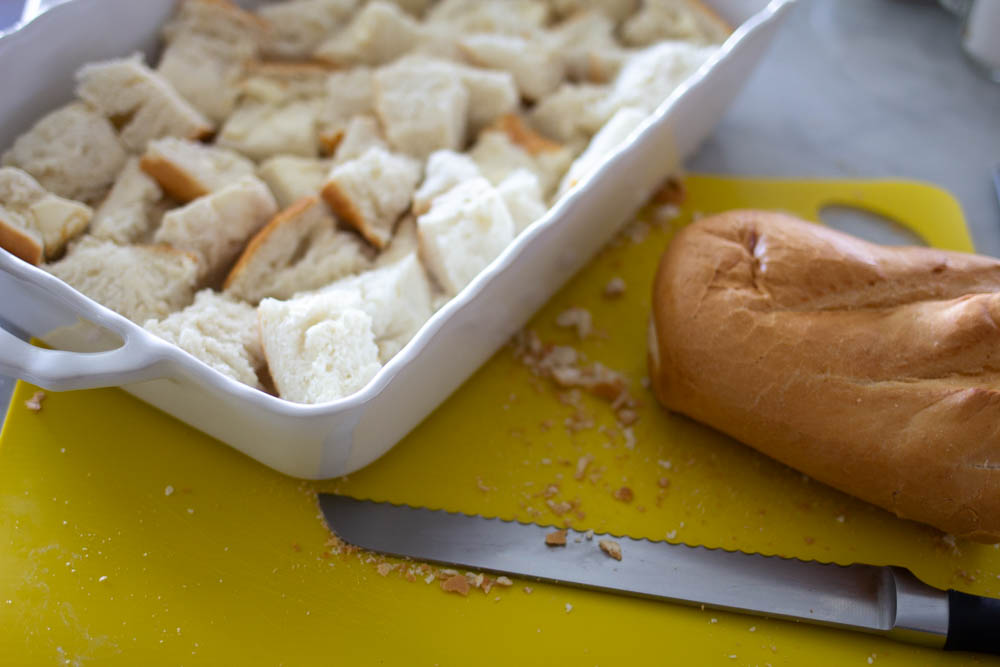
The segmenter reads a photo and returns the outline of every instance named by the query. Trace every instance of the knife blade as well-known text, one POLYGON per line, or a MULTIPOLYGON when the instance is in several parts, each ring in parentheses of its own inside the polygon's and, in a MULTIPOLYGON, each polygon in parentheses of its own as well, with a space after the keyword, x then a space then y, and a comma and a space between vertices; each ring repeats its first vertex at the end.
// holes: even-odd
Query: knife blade
POLYGON ((568 528, 566 546, 546 546, 545 537, 554 527, 362 500, 331 494, 319 494, 319 504, 330 528, 345 542, 380 553, 549 582, 776 618, 797 620, 887 636, 932 647, 1000 653, 1000 600, 936 589, 921 582, 905 568, 859 564, 841 565, 601 534, 591 535, 568 528), (609 557, 597 545, 607 538, 621 546, 622 561, 609 557))

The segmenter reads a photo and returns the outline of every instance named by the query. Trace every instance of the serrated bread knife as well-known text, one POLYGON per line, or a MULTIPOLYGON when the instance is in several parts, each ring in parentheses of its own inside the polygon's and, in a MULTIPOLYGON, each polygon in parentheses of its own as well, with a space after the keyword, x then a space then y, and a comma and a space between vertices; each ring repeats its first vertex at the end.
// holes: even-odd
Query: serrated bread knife
POLYGON ((856 564, 847 566, 597 534, 588 540, 583 532, 568 530, 565 546, 546 546, 545 536, 555 528, 390 504, 356 500, 340 495, 320 494, 319 501, 329 526, 344 542, 385 554, 587 588, 777 618, 797 620, 887 636, 904 641, 946 649, 1000 653, 1000 600, 932 588, 903 568, 856 564), (597 547, 601 539, 612 539, 621 546, 621 562, 610 557, 597 547))

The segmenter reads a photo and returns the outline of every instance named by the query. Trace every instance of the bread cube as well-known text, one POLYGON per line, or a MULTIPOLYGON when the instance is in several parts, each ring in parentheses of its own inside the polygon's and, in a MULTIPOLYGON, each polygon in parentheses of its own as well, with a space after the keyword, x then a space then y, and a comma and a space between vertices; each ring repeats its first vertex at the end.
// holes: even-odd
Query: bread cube
POLYGON ((560 184, 557 196, 560 197, 596 170, 607 157, 616 150, 641 123, 648 118, 648 113, 643 110, 630 107, 626 107, 621 109, 598 131, 582 154, 573 162, 560 184))
POLYGON ((268 186, 276 198, 279 208, 285 209, 304 197, 318 195, 332 166, 332 160, 313 158, 307 158, 296 156, 280 155, 271 158, 262 163, 258 169, 258 175, 268 186))
POLYGON ((330 74, 327 79, 326 90, 317 121, 321 144, 327 154, 334 153, 351 119, 359 115, 369 115, 374 113, 374 83, 371 69, 364 67, 356 67, 351 69, 330 74))
POLYGON ((550 13, 547 3, 540 0, 508 0, 504 2, 484 2, 480 0, 440 0, 427 12, 426 21, 431 26, 442 26, 456 34, 464 35, 472 33, 495 33, 524 36, 535 34, 547 24, 550 13))
POLYGON ((493 127, 483 132, 469 154, 485 177, 496 186, 516 169, 523 168, 530 170, 538 177, 543 196, 547 199, 565 172, 572 160, 572 154, 569 149, 542 137, 526 126, 518 116, 510 115, 504 117, 493 127))
POLYGON ((14 167, 2 167, 0 171, 0 246, 27 262, 38 265, 44 257, 49 260, 62 253, 67 242, 84 231, 91 219, 93 212, 88 206, 47 192, 38 182, 27 173, 14 167))
POLYGON ((166 204, 163 200, 163 192, 157 183, 141 170, 138 158, 130 158, 116 180, 109 194, 97 209, 90 227, 90 232, 94 237, 112 241, 122 245, 130 243, 148 241, 159 222, 166 208, 166 204))
POLYGON ((646 46, 666 40, 671 40, 709 44, 718 44, 724 42, 731 31, 730 26, 709 7, 699 0, 644 0, 642 8, 623 23, 621 30, 623 41, 631 46, 646 46))
POLYGON ((359 115, 349 120, 345 127, 343 136, 334 154, 334 163, 339 164, 359 158, 371 148, 378 147, 384 149, 389 148, 382 134, 378 121, 372 115, 359 115))
POLYGON ((286 1, 267 4, 258 9, 258 15, 269 23, 271 28, 261 48, 264 56, 277 59, 306 60, 323 41, 346 24, 359 4, 359 0, 288 0, 286 1))
POLYGON ((544 216, 547 211, 547 207, 543 198, 538 178, 532 171, 525 169, 517 169, 511 173, 495 187, 504 202, 514 224, 515 235, 521 232, 536 220, 544 216))
POLYGON ((185 203, 219 189, 254 174, 255 165, 248 159, 228 149, 174 137, 167 137, 149 142, 139 164, 143 171, 155 180, 164 191, 177 200, 185 203))
POLYGON ((541 100, 535 105, 529 114, 528 118, 532 126, 547 137, 568 144, 585 143, 602 124, 604 111, 602 105, 608 93, 608 87, 597 85, 564 83, 557 91, 541 100))
POLYGON ((522 97, 530 101, 538 100, 554 91, 566 76, 566 64, 561 54, 545 41, 540 39, 532 40, 517 36, 492 33, 482 33, 465 36, 459 40, 459 46, 468 61, 477 66, 507 71, 513 76, 522 97))
POLYGON ((413 196, 412 213, 419 216, 429 210, 433 199, 449 190, 462 182, 481 176, 478 166, 468 155, 448 150, 440 150, 431 154, 425 167, 425 173, 423 181, 413 196))
POLYGON ((394 60, 417 46, 422 38, 421 26, 408 14, 392 3, 379 0, 372 0, 360 10, 346 27, 321 44, 313 54, 316 58, 342 67, 356 65, 380 65, 394 60))

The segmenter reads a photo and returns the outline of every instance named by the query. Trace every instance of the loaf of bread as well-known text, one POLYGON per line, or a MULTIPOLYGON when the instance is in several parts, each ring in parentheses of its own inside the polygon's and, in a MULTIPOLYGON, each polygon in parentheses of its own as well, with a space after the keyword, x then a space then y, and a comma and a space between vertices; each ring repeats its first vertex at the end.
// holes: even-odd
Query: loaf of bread
POLYGON ((678 233, 662 259, 654 285, 650 346, 651 380, 656 396, 666 407, 707 424, 816 479, 889 510, 898 516, 924 522, 962 538, 993 543, 1000 541, 1000 321, 1000 259, 920 247, 884 247, 784 215, 757 211, 734 211, 698 221, 678 233))

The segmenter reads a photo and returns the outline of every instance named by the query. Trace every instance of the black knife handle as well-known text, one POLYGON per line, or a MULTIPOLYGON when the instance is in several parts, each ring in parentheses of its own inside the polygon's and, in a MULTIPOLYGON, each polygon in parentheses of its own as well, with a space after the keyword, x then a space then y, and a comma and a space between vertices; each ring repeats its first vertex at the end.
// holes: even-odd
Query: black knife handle
POLYGON ((949 622, 945 650, 970 651, 996 654, 1000 655, 1000 599, 989 598, 960 592, 955 590, 948 590, 949 610, 949 622))

